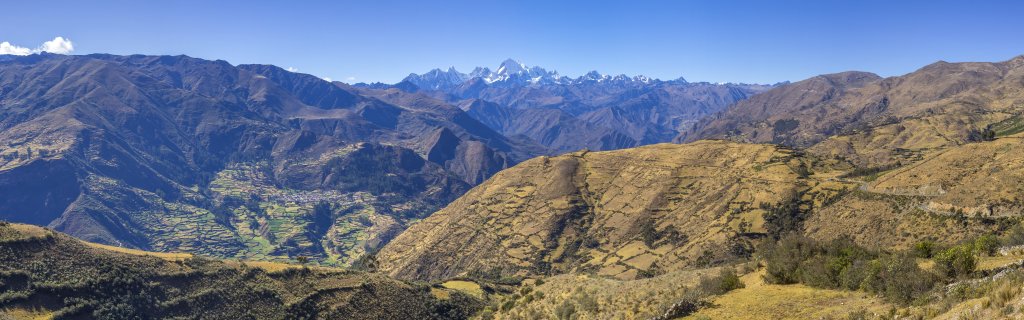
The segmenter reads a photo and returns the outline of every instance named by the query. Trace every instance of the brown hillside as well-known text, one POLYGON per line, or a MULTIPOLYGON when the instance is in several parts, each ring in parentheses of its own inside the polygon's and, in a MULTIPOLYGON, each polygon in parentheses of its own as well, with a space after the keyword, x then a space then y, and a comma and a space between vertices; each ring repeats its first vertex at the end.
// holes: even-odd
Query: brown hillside
POLYGON ((882 176, 869 187, 873 191, 916 195, 929 197, 925 210, 950 213, 959 212, 974 216, 988 217, 1009 216, 1019 216, 1021 212, 1024 192, 1024 136, 1018 134, 988 142, 970 144, 947 150, 936 156, 912 165, 901 168, 882 176))
POLYGON ((882 79, 870 74, 848 73, 820 76, 775 89, 736 104, 716 116, 707 118, 689 132, 680 136, 678 140, 689 141, 710 138, 724 138, 748 142, 770 142, 808 148, 814 154, 842 156, 864 166, 875 166, 899 161, 905 164, 943 148, 960 145, 971 140, 974 134, 990 125, 1005 127, 1004 133, 1020 132, 1019 119, 1024 112, 1024 55, 1008 61, 996 63, 957 63, 937 62, 906 75, 882 79))
POLYGON ((594 272, 599 275, 630 279, 645 274, 708 262, 750 248, 750 242, 740 234, 760 230, 763 223, 761 204, 777 204, 791 199, 807 184, 797 172, 800 164, 792 151, 769 145, 755 145, 718 141, 703 141, 684 145, 663 144, 610 152, 580 152, 554 157, 537 158, 501 172, 447 207, 413 226, 383 249, 377 256, 383 270, 397 277, 409 279, 439 279, 463 275, 499 276, 556 274, 572 271, 594 272))

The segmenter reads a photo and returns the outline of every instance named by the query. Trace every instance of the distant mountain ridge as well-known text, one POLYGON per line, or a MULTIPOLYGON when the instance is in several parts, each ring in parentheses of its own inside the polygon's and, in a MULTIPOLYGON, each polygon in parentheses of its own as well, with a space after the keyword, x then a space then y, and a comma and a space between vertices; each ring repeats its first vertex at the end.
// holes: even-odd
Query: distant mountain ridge
POLYGON ((692 83, 681 77, 667 81, 644 76, 608 75, 593 71, 575 78, 568 77, 541 67, 529 66, 512 59, 507 59, 494 70, 479 66, 469 73, 461 73, 453 67, 446 70, 435 69, 422 74, 411 74, 402 81, 393 85, 377 84, 355 84, 356 87, 371 89, 395 88, 409 93, 423 93, 462 107, 473 117, 507 136, 524 136, 559 153, 583 149, 598 150, 611 150, 669 141, 697 121, 730 105, 771 88, 776 85, 692 83), (490 103, 482 109, 478 100, 490 103))
POLYGON ((411 74, 402 80, 423 89, 434 90, 445 90, 454 88, 469 80, 478 78, 489 84, 509 86, 537 84, 561 84, 570 85, 591 82, 641 83, 646 84, 658 82, 668 82, 680 84, 688 83, 685 79, 681 77, 674 80, 664 81, 640 75, 630 77, 624 74, 616 75, 606 75, 596 71, 591 71, 584 75, 576 78, 561 75, 556 71, 549 71, 539 66, 528 66, 511 58, 502 62, 498 68, 494 71, 486 67, 477 67, 469 73, 458 72, 453 66, 446 70, 434 69, 423 74, 411 74))

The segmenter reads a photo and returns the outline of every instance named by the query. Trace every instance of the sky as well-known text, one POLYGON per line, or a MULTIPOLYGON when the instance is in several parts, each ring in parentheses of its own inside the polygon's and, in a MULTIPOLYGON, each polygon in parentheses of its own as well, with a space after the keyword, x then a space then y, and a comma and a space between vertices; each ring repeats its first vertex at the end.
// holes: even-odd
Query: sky
POLYGON ((686 78, 691 81, 765 83, 800 80, 820 74, 854 70, 874 72, 886 77, 904 74, 936 61, 1003 61, 1024 53, 1024 1, 832 1, 597 1, 487 1, 401 1, 381 0, 351 1, 16 1, 4 3, 0 23, 0 52, 28 53, 46 51, 79 54, 92 53, 178 55, 225 60, 234 64, 263 63, 346 82, 398 82, 410 73, 452 66, 466 73, 478 65, 495 69, 506 57, 575 77, 594 69, 606 74, 644 75, 664 79, 686 78))

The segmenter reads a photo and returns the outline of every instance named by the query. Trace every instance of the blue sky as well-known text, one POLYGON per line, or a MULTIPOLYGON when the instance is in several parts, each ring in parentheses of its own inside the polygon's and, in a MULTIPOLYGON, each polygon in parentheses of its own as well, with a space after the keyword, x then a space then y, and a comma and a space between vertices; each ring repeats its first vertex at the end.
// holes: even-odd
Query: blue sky
POLYGON ((0 41, 32 49, 59 35, 74 41, 74 54, 103 53, 126 54, 177 54, 242 63, 268 63, 346 82, 396 82, 410 73, 451 66, 468 73, 474 66, 494 67, 508 57, 575 77, 593 69, 612 74, 641 74, 664 79, 683 76, 692 81, 769 83, 803 79, 814 75, 849 70, 864 70, 887 76, 903 74, 935 61, 1002 61, 1024 53, 1024 1, 488 1, 248 1, 17 1, 5 3, 0 25, 0 41))

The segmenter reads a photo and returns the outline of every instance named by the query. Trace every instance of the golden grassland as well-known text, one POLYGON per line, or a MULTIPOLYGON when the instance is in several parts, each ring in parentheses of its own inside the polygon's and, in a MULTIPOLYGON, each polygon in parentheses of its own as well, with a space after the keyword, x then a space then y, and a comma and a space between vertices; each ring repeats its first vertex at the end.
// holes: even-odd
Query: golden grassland
POLYGON ((171 252, 167 253, 161 252, 153 252, 134 249, 114 246, 84 241, 80 241, 84 244, 90 247, 100 249, 134 255, 143 256, 151 256, 163 259, 169 261, 179 261, 193 257, 193 255, 188 253, 175 253, 171 252))
POLYGON ((43 310, 41 309, 37 310, 22 308, 9 308, 7 309, 0 309, 0 320, 15 319, 22 319, 43 320, 52 319, 53 315, 53 311, 43 310))
POLYGON ((987 256, 979 258, 977 269, 980 270, 991 270, 1006 266, 1007 265, 1019 262, 1024 260, 1024 255, 997 255, 995 256, 987 256))
POLYGON ((785 285, 766 284, 763 280, 764 269, 746 274, 740 278, 746 287, 731 291, 712 300, 713 305, 683 319, 817 319, 830 316, 840 318, 844 317, 853 311, 865 310, 871 313, 881 314, 891 307, 880 299, 863 292, 830 290, 813 288, 801 284, 785 285))
POLYGON ((458 290, 476 297, 479 298, 485 298, 485 293, 482 287, 478 284, 474 282, 461 280, 451 280, 453 281, 448 281, 441 284, 444 287, 449 289, 458 290))

